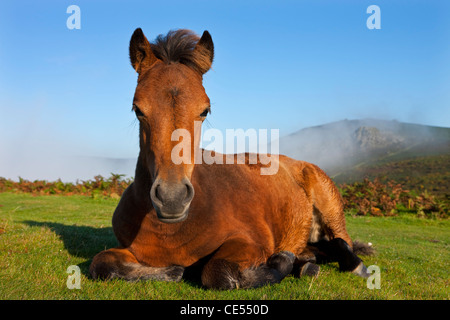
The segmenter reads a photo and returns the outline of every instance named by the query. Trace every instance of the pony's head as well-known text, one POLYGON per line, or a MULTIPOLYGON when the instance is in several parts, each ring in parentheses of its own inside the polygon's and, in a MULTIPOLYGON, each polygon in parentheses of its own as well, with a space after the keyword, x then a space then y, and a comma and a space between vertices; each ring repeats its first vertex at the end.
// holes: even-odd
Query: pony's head
POLYGON ((187 217, 190 204, 194 196, 194 189, 190 181, 194 167, 194 150, 200 146, 200 133, 194 134, 194 125, 204 120, 210 111, 210 102, 202 83, 202 76, 211 68, 214 52, 213 43, 210 35, 206 30, 200 38, 188 30, 171 31, 165 36, 158 36, 155 43, 150 43, 140 28, 135 30, 130 41, 129 52, 132 66, 138 73, 138 81, 133 102, 133 107, 140 124, 140 161, 149 173, 151 180, 149 195, 158 217, 161 221, 171 223, 182 221, 187 217), (192 138, 190 145, 191 151, 183 155, 186 161, 179 163, 172 161, 172 151, 177 143, 172 137, 173 132, 179 129, 187 130, 192 138))

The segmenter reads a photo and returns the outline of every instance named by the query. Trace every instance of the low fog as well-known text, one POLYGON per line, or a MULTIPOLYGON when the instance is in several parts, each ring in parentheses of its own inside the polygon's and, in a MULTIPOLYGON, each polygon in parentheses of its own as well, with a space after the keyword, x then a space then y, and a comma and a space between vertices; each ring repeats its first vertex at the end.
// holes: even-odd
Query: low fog
MULTIPOLYGON (((303 129, 279 139, 279 153, 301 160, 317 164, 330 174, 368 160, 372 157, 380 157, 407 149, 436 145, 448 146, 450 141, 449 130, 445 128, 433 127, 389 121, 365 119, 366 120, 345 120, 303 129)), ((91 180, 98 174, 108 178, 111 173, 118 174, 124 174, 127 178, 134 177, 134 173, 137 157, 118 159, 104 157, 70 156, 69 146, 59 146, 40 140, 30 138, 27 144, 15 145, 4 141, 0 146, 3 153, 0 159, 0 176, 17 181, 19 177, 29 180, 42 180, 53 181, 60 179, 65 182, 74 182, 78 180, 91 180)))
POLYGON ((442 144, 449 144, 449 129, 436 127, 390 121, 369 119, 363 120, 345 120, 303 129, 280 139, 280 154, 284 154, 299 160, 303 160, 317 164, 328 173, 332 174, 360 163, 370 161, 372 157, 378 159, 413 148, 418 149, 431 148, 436 145, 439 149, 442 144))
POLYGON ((56 155, 50 156, 36 155, 28 157, 22 157, 19 159, 15 159, 4 157, 0 158, 0 176, 17 181, 19 177, 30 181, 39 180, 55 181, 60 179, 64 182, 75 182, 78 180, 91 180, 97 175, 101 175, 108 178, 112 173, 117 174, 125 174, 127 178, 134 177, 134 172, 136 163, 136 159, 120 159, 93 157, 83 157, 56 155))

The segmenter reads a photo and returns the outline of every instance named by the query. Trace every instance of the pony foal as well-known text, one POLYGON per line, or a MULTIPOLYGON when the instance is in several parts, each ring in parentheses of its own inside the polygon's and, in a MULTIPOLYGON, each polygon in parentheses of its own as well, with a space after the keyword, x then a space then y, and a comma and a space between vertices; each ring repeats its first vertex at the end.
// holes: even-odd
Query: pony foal
POLYGON ((214 45, 210 35, 206 30, 200 38, 188 30, 171 31, 165 36, 158 36, 154 43, 150 43, 139 27, 132 35, 129 47, 131 64, 139 75, 133 102, 133 109, 139 122, 140 151, 137 162, 134 181, 125 191, 113 215, 113 229, 120 246, 100 252, 94 257, 90 267, 90 273, 94 279, 122 278, 130 281, 151 279, 169 281, 180 281, 186 267, 200 266, 202 284, 209 288, 225 289, 257 287, 269 283, 278 283, 291 272, 299 274, 316 274, 319 268, 313 263, 325 257, 338 261, 341 271, 350 271, 362 276, 367 276, 366 268, 352 249, 353 245, 347 232, 340 194, 330 179, 318 166, 279 155, 276 175, 260 175, 261 169, 268 165, 260 162, 249 164, 249 154, 245 154, 246 164, 226 165, 226 155, 213 153, 214 158, 223 157, 222 164, 196 164, 193 157, 200 143, 200 133, 194 134, 194 122, 204 121, 211 109, 210 101, 202 84, 203 75, 211 68, 214 55, 214 45), (171 153, 178 142, 171 139, 172 132, 178 129, 187 130, 194 139, 190 151, 181 155, 192 159, 175 164, 171 159, 171 153))

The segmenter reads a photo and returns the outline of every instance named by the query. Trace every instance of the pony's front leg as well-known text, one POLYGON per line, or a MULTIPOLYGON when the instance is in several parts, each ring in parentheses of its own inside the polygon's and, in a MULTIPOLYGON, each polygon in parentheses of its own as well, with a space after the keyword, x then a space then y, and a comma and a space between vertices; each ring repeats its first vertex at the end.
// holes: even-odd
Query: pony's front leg
POLYGON ((128 281, 149 280, 172 281, 177 281, 181 280, 184 270, 184 268, 180 266, 158 267, 153 267, 144 265, 138 262, 134 255, 128 250, 124 248, 113 248, 100 252, 94 257, 89 270, 93 279, 106 279, 121 278, 128 281))
POLYGON ((262 286, 266 284, 278 283, 287 275, 292 271, 295 255, 288 251, 282 251, 274 254, 268 258, 266 262, 260 263, 263 250, 257 245, 240 240, 231 240, 223 244, 204 267, 202 273, 202 284, 208 288, 221 289, 253 288, 262 286))

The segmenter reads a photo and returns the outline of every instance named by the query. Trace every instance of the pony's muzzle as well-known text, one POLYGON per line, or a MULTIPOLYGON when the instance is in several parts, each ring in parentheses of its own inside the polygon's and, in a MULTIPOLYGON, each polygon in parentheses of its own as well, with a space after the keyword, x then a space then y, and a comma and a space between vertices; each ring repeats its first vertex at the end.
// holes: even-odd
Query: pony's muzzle
POLYGON ((154 182, 150 191, 150 197, 157 214, 158 219, 167 223, 173 223, 180 222, 186 219, 188 214, 190 204, 194 196, 194 189, 190 181, 185 177, 179 182, 168 182, 158 178, 154 182))

